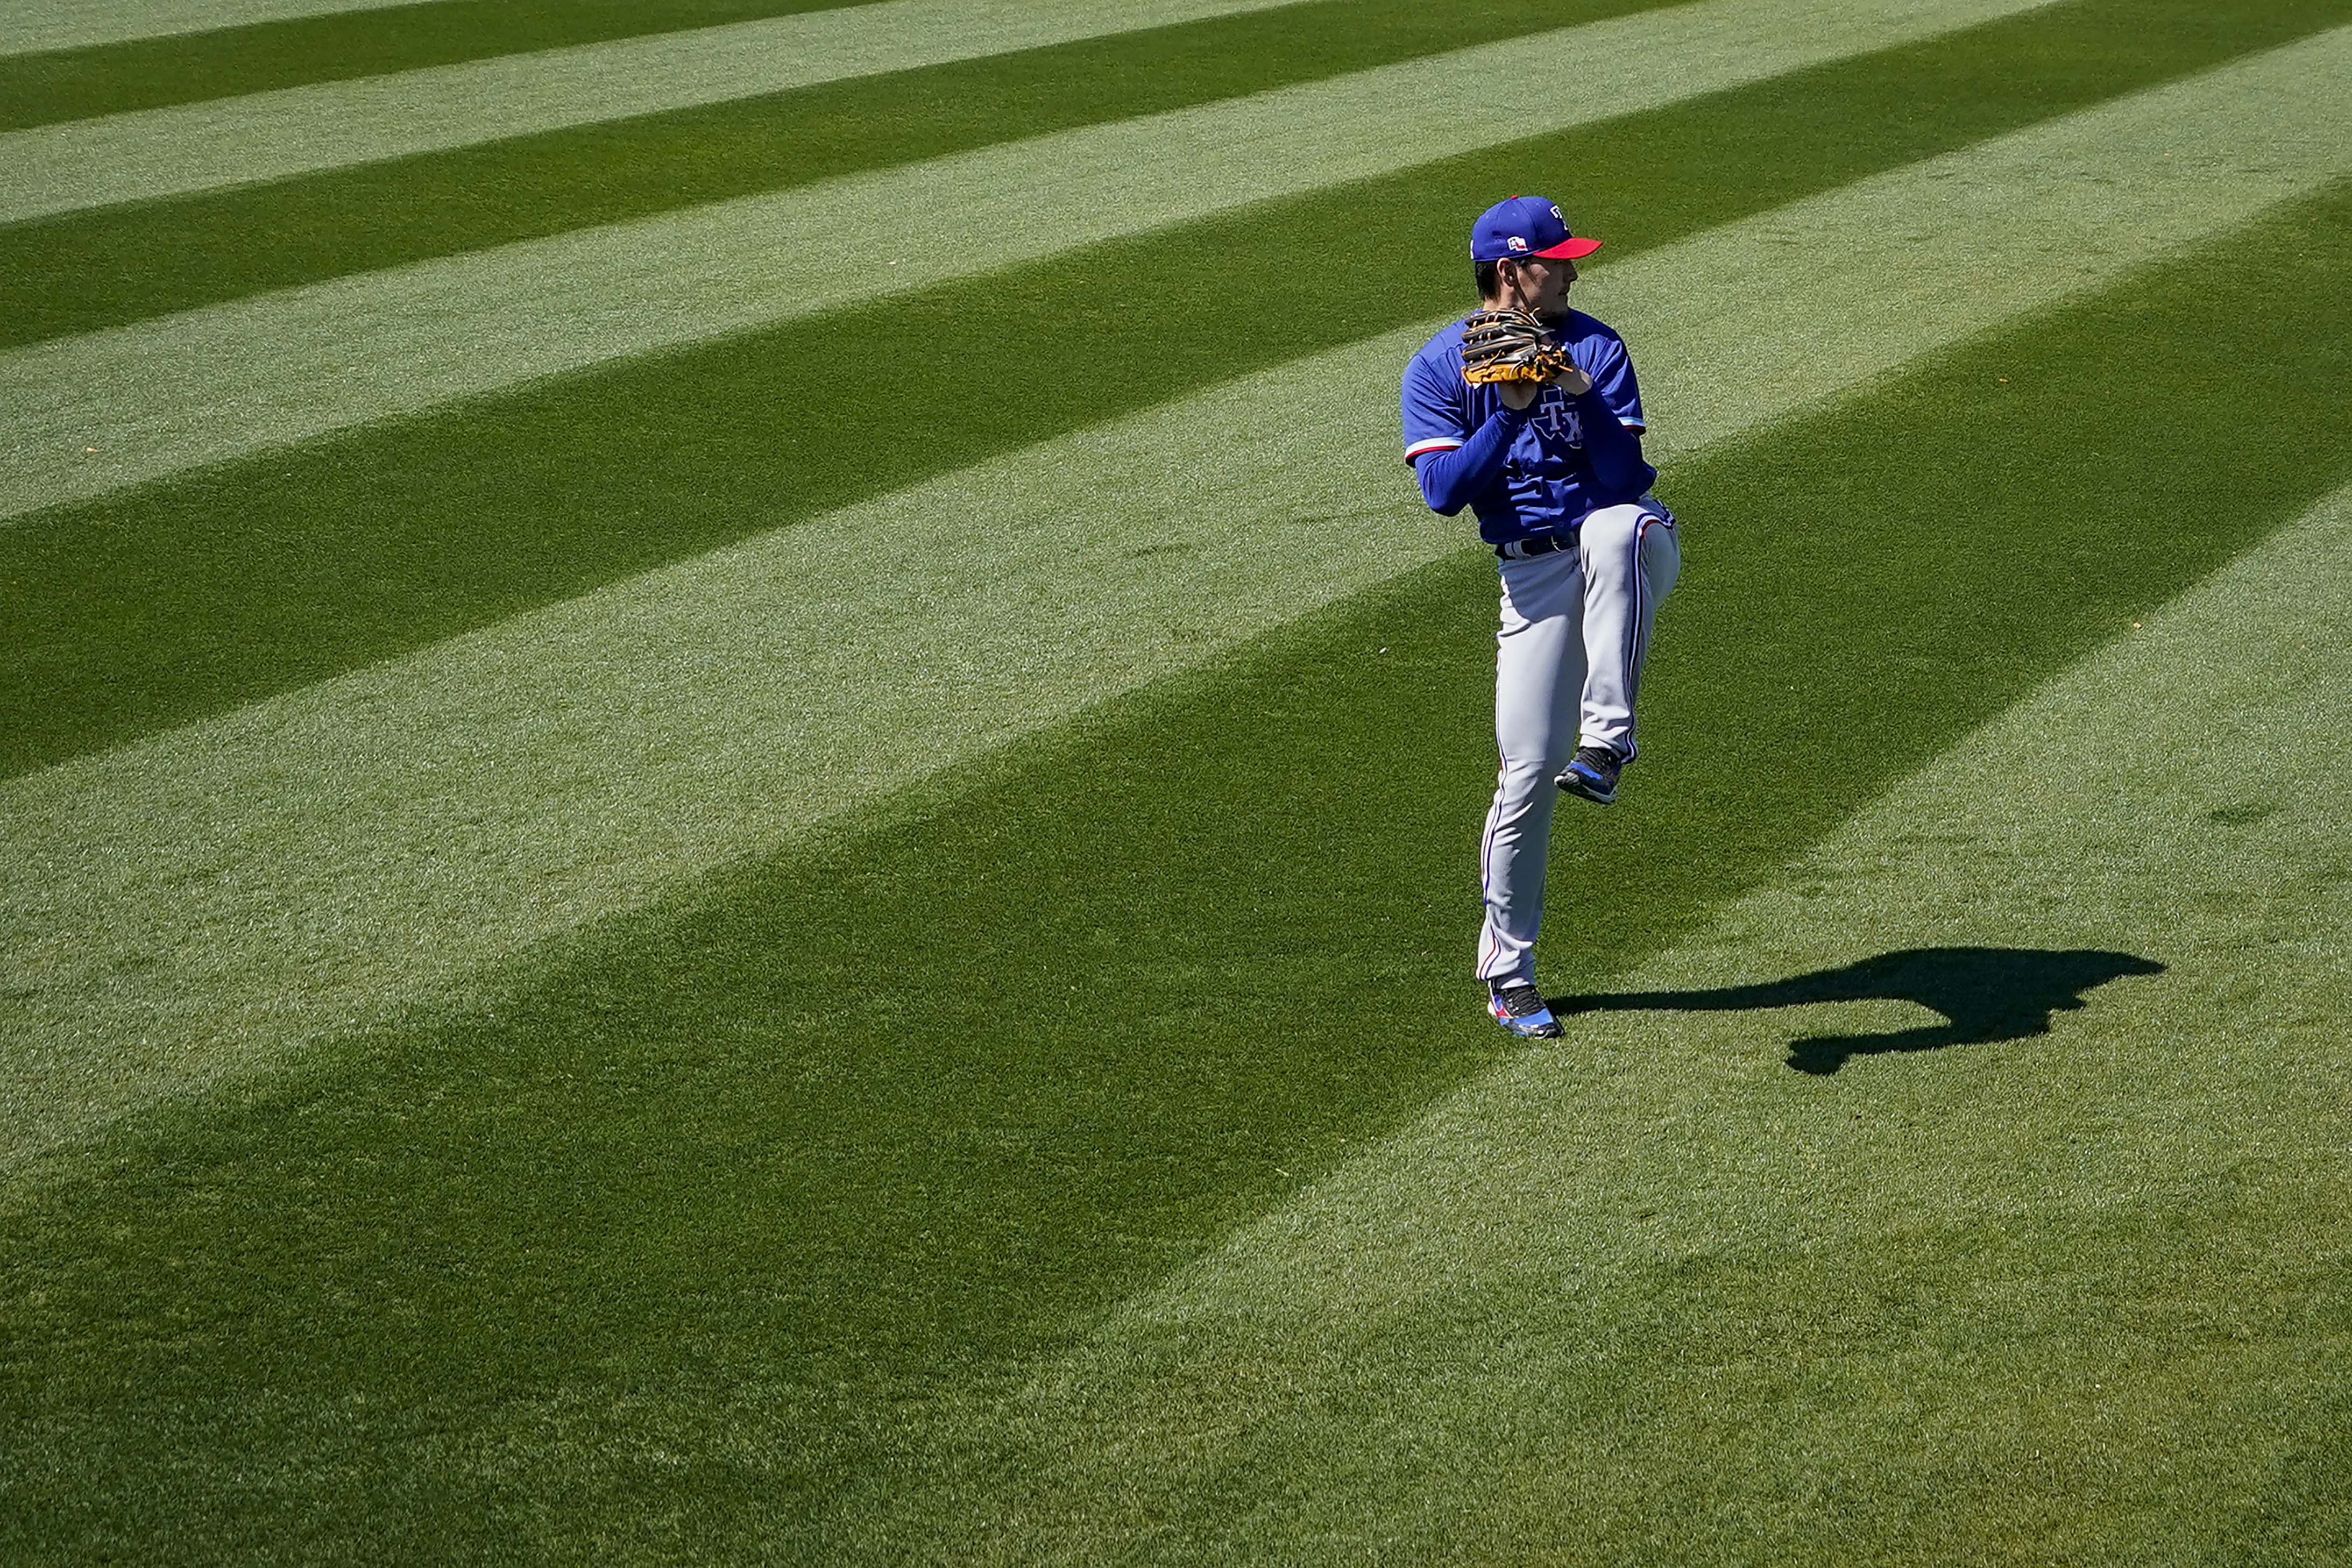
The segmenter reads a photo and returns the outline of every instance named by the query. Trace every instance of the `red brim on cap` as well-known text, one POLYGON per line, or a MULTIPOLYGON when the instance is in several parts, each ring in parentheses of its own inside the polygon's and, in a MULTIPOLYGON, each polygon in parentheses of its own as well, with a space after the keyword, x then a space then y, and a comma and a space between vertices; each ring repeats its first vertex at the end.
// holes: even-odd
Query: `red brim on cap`
POLYGON ((1550 259, 1581 259, 1601 248, 1601 242, 1596 239, 1578 237, 1571 237, 1554 246, 1531 253, 1536 256, 1550 259))

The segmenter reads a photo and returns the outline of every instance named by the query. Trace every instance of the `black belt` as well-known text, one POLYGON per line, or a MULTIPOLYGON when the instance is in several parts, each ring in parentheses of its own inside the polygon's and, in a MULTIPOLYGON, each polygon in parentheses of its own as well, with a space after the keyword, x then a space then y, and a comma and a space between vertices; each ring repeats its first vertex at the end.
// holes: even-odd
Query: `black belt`
POLYGON ((1577 532, 1571 530, 1565 533, 1553 533, 1537 536, 1493 547, 1498 559, 1505 560, 1530 559, 1571 548, 1578 543, 1577 532))

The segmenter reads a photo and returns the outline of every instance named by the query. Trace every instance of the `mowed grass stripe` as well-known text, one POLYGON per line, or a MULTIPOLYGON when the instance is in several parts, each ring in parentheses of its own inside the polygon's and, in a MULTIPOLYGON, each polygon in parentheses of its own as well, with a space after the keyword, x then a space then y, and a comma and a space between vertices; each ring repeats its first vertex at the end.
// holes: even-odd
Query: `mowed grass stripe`
POLYGON ((401 0, 30 0, 0 13, 0 54, 67 49, 117 41, 205 31, 283 19, 377 9, 398 4, 401 0))
MULTIPOLYGON (((1514 187, 1570 192, 1580 222, 1611 237, 1612 265, 1692 233, 2211 65, 2256 30, 2208 28, 2194 0, 2172 0, 2171 26, 2152 27, 2145 3, 2067 5, 1763 82, 1710 99, 1519 143, 829 316, 215 471, 0 532, 0 771, 17 773, 413 649, 785 523, 796 522, 1250 372, 1461 308, 1463 218, 1514 187), (1302 267, 1338 232, 1352 236, 1348 268, 1302 267)), ((2347 8, 2331 0, 2292 14, 2299 26, 2347 8)))
POLYGON ((384 0, 363 5, 306 5, 290 0, 281 6, 206 7, 204 13, 149 33, 121 31, 122 21, 41 35, 29 55, 0 51, 0 128, 8 130, 437 66, 501 55, 540 50, 837 6, 856 0, 384 0))
POLYGON ((825 84, 820 87, 562 131, 271 183, 61 215, 0 229, 0 348, 100 329, 257 293, 628 219, 1036 135, 1334 76, 1446 49, 1646 6, 1650 0, 1587 0, 1534 7, 1490 0, 1316 0, 1312 2, 825 84))
MULTIPOLYGON (((1109 706, 854 837, 738 868, 681 901, 553 951, 479 1015, 335 1041, 306 1081, 159 1113, 6 1219, 4 1383, 19 1453, 0 1513, 54 1542, 132 1541, 154 1554, 451 1561, 504 1551, 520 1518, 537 1558, 843 1561, 890 1549, 852 1489, 919 1490, 989 1456, 985 1404, 1015 1398, 1042 1354, 1496 1060, 1499 1042, 1464 975, 1476 898, 1468 866, 1490 766, 1491 564, 1466 553, 1265 641, 1244 659, 1109 706)), ((1653 663, 1652 747, 1624 802, 1562 833, 1562 878, 1611 892, 1610 912, 1550 946, 1554 985, 1602 977, 1666 945, 2021 695, 2346 480, 2340 420, 2352 190, 2230 235, 2230 267, 2200 255, 1961 350, 1818 418, 1778 424, 1675 470, 1693 553, 1653 663), (2266 421, 2236 419, 2240 386, 2212 374, 2214 321, 2266 376, 2266 421)), ((1242 1449, 1201 1507, 1266 1501, 1298 1475, 1242 1449)), ((1655 1138, 1682 1154, 1683 1125, 1636 1121, 1604 1128, 1621 1165, 1655 1138)), ((1656 1286, 1664 1322, 1714 1280, 1696 1258, 1656 1286)), ((1021 1487, 977 1462, 961 1472, 1017 1529, 1021 1487)), ((1847 1178, 1932 1181, 1928 1164, 1847 1178)), ((1934 1095, 1904 1113, 1916 1125, 1949 1108, 1934 1095)), ((1804 1442, 1784 1462, 1834 1458, 1804 1442)))
POLYGON ((880 4, 805 12, 682 32, 525 54, 30 129, 0 135, 0 223, 247 183, 733 99, 1108 32, 1264 7, 1275 0, 887 0, 880 4))
POLYGON ((1913 0, 1900 7, 1862 0, 1826 8, 1809 0, 1708 0, 1193 108, 1079 130, 671 214, 280 293, 0 355, 0 517, 532 380, 941 284, 1165 226, 1526 137, 1535 129, 1590 123, 2026 8, 2035 0, 1913 0), (1540 80, 1549 98, 1533 102, 1497 97, 1495 81, 1540 80))
MULTIPOLYGON (((929 1464, 893 1468, 838 1531, 877 1562, 1040 1562, 1139 1560, 1362 1561, 1392 1542, 1447 1540, 1479 1562, 1535 1561, 1566 1517, 1602 1559, 1808 1563, 2011 1560, 2224 1561, 2259 1542, 2323 1542, 2346 1522, 2352 1445, 2352 1163, 2341 1134, 2352 1002, 2352 894, 2342 845, 2351 826, 2352 490, 2338 489, 2308 515, 1979 730, 1694 936, 1610 983, 1561 1044, 1513 1056, 1118 1313, 1002 1405, 942 1405, 929 1464), (1454 1488, 1475 1476, 1475 1522, 1465 1526, 1454 1488), (1941 1029, 1937 1000, 1993 1038, 1941 1029)), ((1672 788, 1641 779, 1656 834, 1674 834, 1672 788)), ((2198 528, 2157 498, 2164 527, 2198 528)))
MULTIPOLYGON (((142 745, 26 777, 0 794, 1 854, 26 871, 0 917, 29 1055, 13 1073, 12 1158, 26 1159, 131 1106, 272 1061, 310 1035, 417 1000, 463 998, 486 963, 634 903, 1135 686, 1207 662, 1283 621, 1459 548, 1466 531, 1421 514, 1399 459, 1390 388, 1425 323, 805 525, 142 745)), ((2147 94, 1818 199, 1600 273, 1594 303, 1643 345, 1664 450, 1715 443, 2239 221, 2292 186, 2247 175, 2244 153, 2291 96, 2280 56, 2147 94), (1812 260, 1762 288, 1797 235, 1812 260), (1734 376, 1750 395, 1737 403, 1706 389, 1734 376), (1844 319, 1880 334, 1865 343, 1834 328, 1844 319)))

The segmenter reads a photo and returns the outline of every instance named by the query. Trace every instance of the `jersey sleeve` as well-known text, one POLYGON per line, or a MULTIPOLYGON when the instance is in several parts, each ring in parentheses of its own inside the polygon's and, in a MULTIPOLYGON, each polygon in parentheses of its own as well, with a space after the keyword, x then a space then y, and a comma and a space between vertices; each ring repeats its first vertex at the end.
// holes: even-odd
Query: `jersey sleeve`
POLYGON ((1596 390, 1622 424, 1639 433, 1647 430, 1640 393, 1630 355, 1622 340, 1612 331, 1593 340, 1597 361, 1589 370, 1596 390))
POLYGON ((1465 444, 1471 434, 1463 383, 1458 375, 1448 375, 1428 355, 1416 355, 1405 371, 1402 387, 1402 425, 1406 460, 1409 464, 1424 454, 1456 449, 1465 444))

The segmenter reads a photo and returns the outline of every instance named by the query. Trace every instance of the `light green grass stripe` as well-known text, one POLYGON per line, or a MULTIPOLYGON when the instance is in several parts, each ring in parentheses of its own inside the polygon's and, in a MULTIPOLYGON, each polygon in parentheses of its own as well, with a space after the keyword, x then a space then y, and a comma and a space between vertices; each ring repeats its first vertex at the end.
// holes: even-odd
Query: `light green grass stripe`
POLYGON ((337 13, 385 8, 413 0, 32 0, 0 8, 0 55, 64 49, 337 13))
POLYGON ((923 163, 266 296, 0 355, 0 517, 542 376, 1051 256, 1079 246, 1322 187, 1557 127, 1633 111, 2030 7, 2036 0, 1712 0, 1181 110, 954 155, 923 163), (1547 83, 1548 97, 1496 92, 1503 80, 1547 83))
POLYGON ((119 114, 0 134, 0 222, 288 176, 589 123, 786 90, 845 78, 925 66, 1279 5, 1288 0, 891 0, 885 4, 780 16, 119 114))
MULTIPOLYGON (((1249 636, 1465 544, 1468 529, 1423 512, 1401 460, 1391 389, 1417 333, 1400 333, 1309 359, 519 618, 427 651, 0 787, 0 1164, 16 1164, 140 1105, 280 1058, 310 1039, 415 1004, 479 999, 484 965, 621 909, 1138 685, 1210 662, 1249 636)), ((2315 59, 2305 46, 1869 181, 1595 273, 1589 305, 1626 329, 1643 362, 1660 441, 1688 450, 1826 398, 1915 357, 2252 217, 2264 205, 2352 166, 2352 140, 2287 179, 2273 117, 2303 118, 2295 89, 2315 59), (1833 325, 1869 313, 1880 336, 1865 343, 1833 325)))
MULTIPOLYGON (((877 1561, 1089 1562, 1116 1544, 1223 1531, 1189 1501, 1277 1457, 1290 1505, 1231 1521, 1234 1560, 1299 1563, 1378 1559, 1380 1542, 1447 1540, 1475 1561, 1525 1561, 1556 1520, 1582 1520, 1594 1562, 1662 1529, 1715 1561, 1914 1561, 1868 1532, 1908 1529, 1962 1477, 2030 1473, 2053 1531, 2130 1521, 2192 1563, 2264 1499, 2264 1400, 2214 1408, 2215 1391, 2313 1375, 2276 1337, 2296 1314, 2276 1281, 2352 1241, 2332 1197, 2352 1181, 2342 1130, 2352 1011, 2352 489, 2346 489, 1895 789, 1780 881, 1612 989, 1673 992, 1781 980, 1908 948, 2118 949, 2168 967, 2088 988, 2047 1037, 1851 1060, 1832 1082, 1781 1065, 1792 1038, 1914 1030, 1940 1020, 1906 1000, 1581 1017, 1562 1043, 1521 1054, 1125 1309, 1005 1406, 948 1416, 939 1469, 909 1495, 901 1466, 836 1538, 868 1542, 877 1561), (2168 1218, 2219 1204, 2251 1226, 2296 1224, 2303 1260, 2249 1232, 2242 1299, 2140 1299, 2127 1276, 2088 1281, 2112 1312, 2059 1301, 2029 1237, 2053 1223, 2139 1225, 2159 1250, 2168 1218), (1882 1289, 1902 1291, 1901 1268, 1988 1240, 1948 1295, 1903 1296, 1790 1354, 1783 1324, 1730 1321, 1706 1270, 1747 1260, 1794 1275, 1858 1242, 1882 1289), (2047 1496, 2047 1456, 2089 1457, 2100 1469, 2099 1506, 2047 1496), (1791 1451, 1828 1465, 1812 1497, 1779 1495, 1791 1451), (1656 1342, 1690 1338, 1706 1360, 1687 1367, 1642 1361, 1656 1342), (1718 1416, 1704 1435, 1673 1424, 1704 1400, 1718 1416), (1970 1351, 1948 1360, 1920 1353, 1939 1330, 1970 1351), (994 1461, 988 1485, 956 1491, 974 1458, 994 1461), (1476 1475, 1477 1521, 1445 1479, 1476 1475), (2047 1357, 2031 1388, 2001 1362, 2047 1357), (1825 1542, 1818 1509, 1850 1511, 1825 1542)), ((2032 1561, 2147 1561, 2094 1535, 2035 1552, 2032 1561)), ((2161 1253, 2076 1259, 2078 1269, 2165 1271, 2161 1253)), ((1948 1535, 1936 1560, 1987 1560, 1948 1535)))

